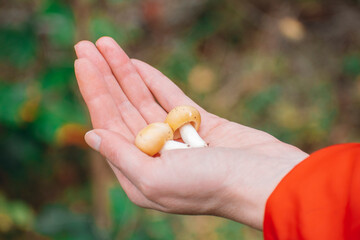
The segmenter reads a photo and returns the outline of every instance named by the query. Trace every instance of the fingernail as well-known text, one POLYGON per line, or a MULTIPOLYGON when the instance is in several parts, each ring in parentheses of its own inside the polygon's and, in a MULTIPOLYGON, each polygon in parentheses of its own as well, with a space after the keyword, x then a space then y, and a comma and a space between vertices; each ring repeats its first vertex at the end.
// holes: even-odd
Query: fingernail
POLYGON ((87 132, 84 137, 87 144, 92 148, 97 151, 99 151, 101 142, 101 137, 98 135, 92 130, 88 132, 87 132))
POLYGON ((78 48, 78 44, 80 43, 78 43, 74 45, 74 49, 76 54, 77 54, 78 48))

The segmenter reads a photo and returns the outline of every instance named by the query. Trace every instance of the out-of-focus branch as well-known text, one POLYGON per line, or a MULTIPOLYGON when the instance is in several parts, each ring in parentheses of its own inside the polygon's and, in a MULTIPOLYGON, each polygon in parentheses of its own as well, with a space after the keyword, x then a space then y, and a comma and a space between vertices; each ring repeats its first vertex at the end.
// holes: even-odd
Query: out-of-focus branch
POLYGON ((113 174, 109 171, 109 167, 106 162, 98 152, 91 151, 89 158, 90 158, 90 169, 92 177, 92 188, 93 212, 97 226, 103 229, 108 229, 111 225, 109 210, 109 197, 108 191, 112 182, 110 177, 113 174))
POLYGON ((90 6, 89 1, 83 0, 73 0, 71 3, 75 18, 76 30, 76 42, 80 40, 85 39, 89 37, 88 26, 89 26, 90 14, 90 6))
MULTIPOLYGON (((107 229, 111 226, 111 222, 109 212, 109 207, 108 190, 110 186, 112 174, 106 162, 97 152, 91 151, 89 154, 89 169, 91 173, 92 179, 92 199, 93 213, 97 226, 102 229, 107 229)), ((89 22, 91 15, 91 6, 88 0, 75 0, 71 3, 75 18, 76 30, 76 42, 80 40, 89 39, 89 22)))

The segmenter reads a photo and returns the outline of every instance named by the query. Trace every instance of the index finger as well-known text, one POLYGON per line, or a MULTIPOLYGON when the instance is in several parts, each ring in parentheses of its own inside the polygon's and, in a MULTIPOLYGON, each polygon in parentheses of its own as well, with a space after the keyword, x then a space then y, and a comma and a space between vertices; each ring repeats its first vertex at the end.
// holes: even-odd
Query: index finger
POLYGON ((148 123, 156 122, 164 120, 166 116, 166 112, 157 104, 154 98, 149 90, 143 82, 135 68, 127 55, 121 47, 116 43, 114 39, 107 37, 101 37, 96 43, 97 47, 109 65, 116 78, 120 85, 122 89, 130 101, 136 108, 147 122, 148 123))
POLYGON ((109 129, 114 131, 121 132, 131 140, 132 134, 124 123, 117 109, 113 99, 108 91, 106 86, 102 75, 94 65, 88 60, 84 58, 80 58, 75 61, 75 70, 76 76, 80 91, 88 107, 90 114, 92 123, 94 128, 100 128, 109 129))
POLYGON ((130 102, 125 94, 120 87, 111 70, 109 66, 94 44, 88 41, 82 41, 75 45, 76 53, 79 58, 86 58, 96 66, 102 74, 104 78, 104 81, 107 85, 108 90, 114 101, 123 120, 135 137, 140 130, 146 126, 146 122, 134 106, 130 102))

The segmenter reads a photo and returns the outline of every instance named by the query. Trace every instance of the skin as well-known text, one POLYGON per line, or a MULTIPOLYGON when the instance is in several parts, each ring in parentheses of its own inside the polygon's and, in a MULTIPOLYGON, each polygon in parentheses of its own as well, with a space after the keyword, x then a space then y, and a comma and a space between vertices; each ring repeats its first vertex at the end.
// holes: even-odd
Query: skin
POLYGON ((80 90, 89 110, 94 129, 85 135, 85 139, 90 146, 105 156, 124 190, 132 202, 139 206, 170 213, 216 215, 243 223, 258 229, 262 229, 266 201, 272 192, 285 175, 297 164, 309 155, 295 147, 282 142, 267 133, 232 122, 209 113, 191 100, 170 80, 156 69, 141 61, 129 58, 117 43, 109 37, 102 37, 94 44, 88 41, 81 41, 74 47, 78 58, 75 62, 75 71, 80 90), (149 157, 133 145, 136 134, 149 123, 163 121, 170 110, 179 105, 192 105, 200 111, 202 118, 199 134, 210 146, 206 148, 167 151, 159 157, 149 157))

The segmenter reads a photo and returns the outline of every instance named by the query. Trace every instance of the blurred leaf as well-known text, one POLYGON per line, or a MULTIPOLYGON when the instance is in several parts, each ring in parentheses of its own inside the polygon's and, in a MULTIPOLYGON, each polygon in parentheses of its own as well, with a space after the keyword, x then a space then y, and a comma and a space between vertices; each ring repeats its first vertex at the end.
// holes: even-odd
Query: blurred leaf
POLYGON ((12 203, 9 209, 10 215, 11 215, 13 220, 16 225, 26 228, 29 228, 32 224, 34 219, 34 215, 32 211, 26 204, 22 202, 16 201, 17 202, 12 202, 12 203))
POLYGON ((186 38, 185 42, 187 45, 187 47, 191 47, 191 46, 199 44, 200 41, 212 35, 217 29, 218 22, 214 16, 212 16, 213 12, 205 12, 198 20, 193 26, 190 31, 190 32, 186 38))
POLYGON ((271 116, 277 124, 288 129, 294 130, 302 126, 304 120, 305 120, 300 109, 294 103, 288 102, 290 101, 283 99, 281 99, 276 101, 276 102, 272 107, 270 113, 271 116))
POLYGON ((4 213, 0 212, 0 233, 4 233, 8 232, 12 229, 14 225, 12 220, 9 215, 8 215, 4 213))
POLYGON ((72 212, 63 206, 57 205, 49 205, 40 213, 36 221, 35 229, 41 233, 50 237, 54 239, 69 240, 73 239, 86 240, 97 239, 96 235, 93 228, 93 222, 89 215, 83 214, 76 214, 72 212))
POLYGON ((343 67, 345 74, 349 75, 353 77, 360 75, 360 56, 358 55, 349 55, 351 56, 346 56, 343 63, 343 67))
POLYGON ((31 137, 18 134, 14 133, 6 136, 6 139, 0 139, 0 148, 2 151, 2 156, 3 156, 2 160, 3 167, 10 166, 8 167, 14 166, 14 169, 8 169, 16 172, 11 173, 15 173, 18 171, 22 170, 17 163, 27 164, 31 165, 32 164, 38 163, 41 158, 41 149, 39 145, 31 137), (14 170, 17 168, 17 171, 14 170), (21 149, 21 151, 18 150, 21 149))
POLYGON ((243 225, 234 221, 227 221, 223 224, 217 229, 215 230, 218 232, 220 240, 221 239, 238 239, 240 240, 244 238, 239 238, 239 236, 243 235, 241 234, 243 227, 243 225))
POLYGON ((57 133, 61 128, 63 126, 70 123, 85 126, 88 124, 88 117, 83 106, 78 101, 78 99, 72 91, 72 87, 76 85, 76 82, 74 78, 73 67, 64 64, 60 66, 48 68, 41 79, 41 87, 43 96, 38 109, 38 116, 33 125, 33 130, 36 136, 44 141, 49 143, 56 142, 57 133))
POLYGON ((81 105, 76 104, 72 102, 67 99, 56 99, 45 102, 43 102, 39 111, 39 115, 35 123, 34 123, 34 129, 36 136, 46 142, 52 143, 56 143, 56 134, 59 129, 64 125, 68 123, 77 123, 83 125, 87 125, 87 119, 83 109, 81 105))
POLYGON ((184 51, 179 51, 174 53, 174 54, 169 56, 164 67, 164 71, 167 76, 171 79, 175 80, 176 81, 186 82, 188 77, 189 73, 196 63, 195 56, 193 56, 190 52, 186 51, 182 50, 184 51))
POLYGON ((34 135, 39 139, 40 139, 45 142, 50 143, 54 142, 56 134, 57 129, 61 127, 65 122, 63 119, 59 119, 57 116, 53 115, 49 112, 42 110, 39 114, 38 118, 34 124, 33 123, 33 127, 34 135))
POLYGON ((136 207, 128 198, 123 190, 120 186, 115 186, 109 189, 110 203, 110 210, 113 224, 116 226, 120 226, 126 224, 126 222, 130 222, 135 221, 135 219, 137 211, 136 207))
POLYGON ((121 45, 125 43, 126 41, 126 34, 124 30, 118 26, 117 26, 111 21, 108 18, 104 17, 99 17, 95 18, 92 18, 90 23, 90 27, 91 39, 95 41, 99 38, 103 36, 110 36, 114 38, 121 45))
POLYGON ((150 239, 163 240, 168 240, 175 239, 174 233, 171 225, 170 224, 169 219, 164 217, 157 216, 154 218, 148 218, 145 224, 144 222, 144 226, 145 225, 150 238, 150 239))
POLYGON ((31 61, 35 59, 37 46, 36 41, 35 32, 30 24, 26 24, 20 29, 0 28, 0 46, 6 46, 1 48, 0 55, 0 60, 7 62, 18 68, 23 68, 27 66, 31 61))
POLYGON ((87 128, 83 125, 75 123, 67 123, 58 128, 56 134, 56 141, 59 145, 63 146, 68 145, 72 145, 76 146, 85 147, 88 145, 85 143, 84 136, 89 129, 87 128))
POLYGON ((25 203, 20 201, 11 201, 7 199, 0 193, 0 232, 5 232, 10 231, 11 228, 15 227, 23 229, 29 229, 33 225, 34 217, 34 213, 32 209, 25 203))
POLYGON ((26 97, 26 88, 23 83, 10 84, 2 83, 0 81, 0 106, 2 106, 0 109, 0 123, 9 124, 7 125, 15 126, 21 122, 20 114, 20 110, 22 105, 25 101, 26 97))
POLYGON ((246 106, 247 112, 249 113, 248 117, 256 117, 254 116, 260 117, 259 114, 264 113, 267 111, 268 107, 273 104, 276 100, 280 93, 281 88, 280 87, 275 85, 259 93, 258 93, 247 100, 245 104, 246 106))
POLYGON ((64 3, 65 2, 54 0, 47 0, 43 2, 43 6, 38 15, 38 23, 41 27, 44 34, 46 34, 53 45, 63 47, 72 46, 74 42, 75 34, 75 27, 73 14, 69 6, 64 3))
POLYGON ((73 65, 69 66, 64 64, 63 65, 54 67, 48 67, 42 78, 40 80, 42 89, 45 91, 57 91, 55 92, 67 91, 69 87, 70 86, 75 82, 74 75, 74 70, 73 65))
POLYGON ((311 90, 311 94, 312 102, 316 104, 317 108, 313 110, 313 115, 310 123, 317 122, 316 125, 324 130, 329 131, 332 127, 337 115, 337 104, 334 98, 335 92, 332 85, 326 82, 320 83, 314 86, 311 90))
POLYGON ((20 110, 20 118, 25 122, 30 122, 34 121, 36 117, 39 104, 39 100, 40 101, 38 97, 34 97, 36 98, 29 99, 24 103, 20 110))

